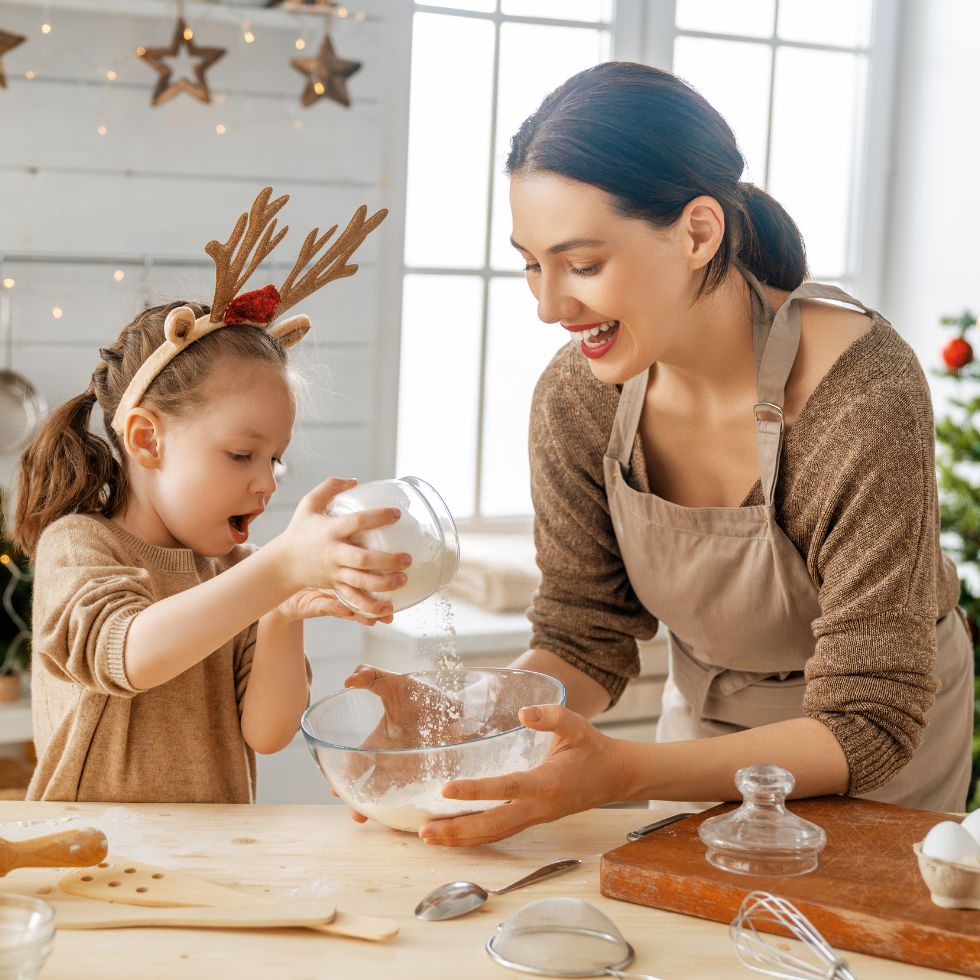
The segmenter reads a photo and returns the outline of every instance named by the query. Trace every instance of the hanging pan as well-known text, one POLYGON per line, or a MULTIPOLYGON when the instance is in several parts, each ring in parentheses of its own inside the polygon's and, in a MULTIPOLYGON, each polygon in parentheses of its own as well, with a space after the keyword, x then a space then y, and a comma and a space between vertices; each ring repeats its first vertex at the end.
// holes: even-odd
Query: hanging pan
POLYGON ((26 377, 12 370, 12 346, 11 301, 6 289, 0 288, 0 340, 4 353, 4 368, 0 370, 0 454, 17 454, 27 446, 39 426, 47 407, 42 395, 26 377))

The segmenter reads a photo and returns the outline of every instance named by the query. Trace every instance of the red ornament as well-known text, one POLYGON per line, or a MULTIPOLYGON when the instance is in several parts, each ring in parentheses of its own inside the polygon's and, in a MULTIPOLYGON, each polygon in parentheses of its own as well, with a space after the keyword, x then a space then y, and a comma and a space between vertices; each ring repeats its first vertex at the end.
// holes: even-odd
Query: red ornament
POLYGON ((973 350, 970 344, 963 338, 955 338, 946 344, 942 351, 943 360, 950 371, 955 371, 970 363, 974 358, 973 350))
POLYGON ((259 324, 268 324, 273 318, 275 310, 280 300, 280 294, 276 287, 270 284, 260 289, 243 293, 234 299, 228 304, 223 319, 226 324, 250 323, 259 324))

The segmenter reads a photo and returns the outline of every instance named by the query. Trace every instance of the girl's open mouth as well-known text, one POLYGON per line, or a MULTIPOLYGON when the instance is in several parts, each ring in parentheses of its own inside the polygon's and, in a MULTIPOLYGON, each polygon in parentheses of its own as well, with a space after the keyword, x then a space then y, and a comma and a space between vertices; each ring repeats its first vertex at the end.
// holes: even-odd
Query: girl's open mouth
POLYGON ((242 544, 246 542, 248 538, 248 526, 257 514, 242 514, 240 515, 234 515, 227 520, 234 540, 236 544, 242 544))

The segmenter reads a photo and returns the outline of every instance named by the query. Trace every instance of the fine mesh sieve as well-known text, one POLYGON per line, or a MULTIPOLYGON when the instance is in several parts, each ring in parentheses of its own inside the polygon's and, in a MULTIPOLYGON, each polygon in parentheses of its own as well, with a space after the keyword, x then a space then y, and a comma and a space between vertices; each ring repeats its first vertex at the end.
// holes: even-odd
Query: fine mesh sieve
POLYGON ((637 978, 641 980, 659 980, 651 975, 620 972, 634 959, 634 951, 613 922, 598 909, 579 899, 567 897, 558 897, 528 903, 511 914, 486 944, 487 953, 500 965, 535 975, 559 977, 583 977, 608 976, 637 978))

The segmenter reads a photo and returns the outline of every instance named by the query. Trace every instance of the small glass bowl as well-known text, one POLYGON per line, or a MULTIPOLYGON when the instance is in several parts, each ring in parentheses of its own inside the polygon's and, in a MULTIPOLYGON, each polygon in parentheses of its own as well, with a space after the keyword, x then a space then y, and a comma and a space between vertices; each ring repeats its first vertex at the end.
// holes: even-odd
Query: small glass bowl
POLYGON ((519 708, 539 704, 565 704, 565 687, 555 678, 531 671, 486 668, 419 672, 401 675, 397 694, 384 701, 367 689, 347 688, 312 705, 302 717, 302 730, 315 761, 333 789, 352 809, 393 829, 415 832, 427 820, 482 811, 503 801, 450 800, 441 795, 442 786, 450 780, 480 778, 527 770, 542 763, 550 750, 553 734, 526 728, 518 719, 519 708))
MULTIPOLYGON (((392 553, 406 552, 412 555, 412 564, 405 570, 406 584, 392 592, 367 592, 374 598, 391 603, 395 612, 417 604, 449 584, 456 575, 459 561, 459 542, 457 530, 451 514, 443 499, 431 485, 417 477, 407 476, 402 478, 380 480, 358 485, 337 495, 330 504, 329 513, 345 514, 397 506, 402 516, 393 524, 362 533, 354 539, 357 544, 368 549, 392 553)), ((338 591, 338 598, 357 613, 368 616, 374 615, 361 609, 338 591)))
POLYGON ((44 900, 14 893, 0 893, 0 980, 29 980, 36 977, 53 949, 55 913, 52 906, 44 900))

